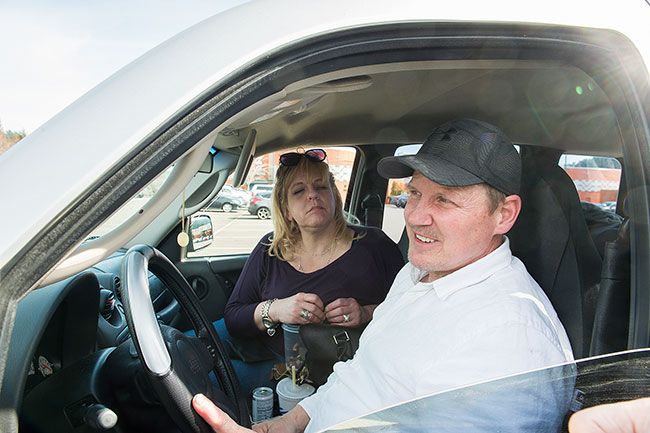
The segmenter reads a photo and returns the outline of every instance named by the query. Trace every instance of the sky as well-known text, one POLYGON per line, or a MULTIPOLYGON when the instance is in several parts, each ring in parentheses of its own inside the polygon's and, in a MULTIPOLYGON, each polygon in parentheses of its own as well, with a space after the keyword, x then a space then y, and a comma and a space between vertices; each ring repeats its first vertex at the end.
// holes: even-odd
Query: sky
MULTIPOLYGON (((219 12, 247 1, 242 0, 0 0, 0 123, 5 130, 32 132, 72 102, 116 71, 155 46, 190 26, 219 12)), ((632 14, 625 12, 624 5, 645 3, 641 0, 624 0, 615 6, 624 10, 612 16, 598 17, 605 22, 612 21, 624 26, 633 21, 639 33, 634 42, 644 44, 642 51, 650 54, 650 37, 646 37, 648 14, 632 14)), ((579 16, 590 11, 558 11, 549 7, 538 12, 542 13, 579 16)), ((599 27, 598 21, 590 22, 592 26, 599 27)))
POLYGON ((4 130, 32 132, 68 105, 128 63, 179 32, 219 12, 245 2, 245 0, 5 0, 0 0, 0 121, 4 130))

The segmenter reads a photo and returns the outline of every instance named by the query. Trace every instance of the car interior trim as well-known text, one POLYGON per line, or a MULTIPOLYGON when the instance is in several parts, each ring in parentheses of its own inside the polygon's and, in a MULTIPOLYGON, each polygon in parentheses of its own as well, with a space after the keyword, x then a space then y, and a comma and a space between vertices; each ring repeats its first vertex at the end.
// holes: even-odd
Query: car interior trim
POLYGON ((65 278, 91 266, 104 258, 113 251, 125 244, 140 231, 149 224, 152 217, 163 211, 183 190, 186 184, 196 173, 198 168, 202 164, 209 147, 209 142, 205 142, 203 145, 193 150, 188 156, 184 157, 175 164, 173 171, 161 187, 159 193, 153 197, 137 212, 109 233, 95 240, 84 243, 71 253, 50 272, 40 284, 48 284, 65 278))

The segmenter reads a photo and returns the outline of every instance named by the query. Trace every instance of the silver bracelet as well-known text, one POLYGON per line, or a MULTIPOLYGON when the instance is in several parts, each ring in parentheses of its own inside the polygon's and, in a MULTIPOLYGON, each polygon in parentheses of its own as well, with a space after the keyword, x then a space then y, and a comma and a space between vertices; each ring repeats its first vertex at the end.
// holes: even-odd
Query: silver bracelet
POLYGON ((273 336, 275 334, 277 325, 279 324, 272 321, 269 315, 270 308, 272 303, 279 298, 275 298, 265 301, 262 307, 261 314, 262 323, 266 329, 266 331, 269 336, 273 336))

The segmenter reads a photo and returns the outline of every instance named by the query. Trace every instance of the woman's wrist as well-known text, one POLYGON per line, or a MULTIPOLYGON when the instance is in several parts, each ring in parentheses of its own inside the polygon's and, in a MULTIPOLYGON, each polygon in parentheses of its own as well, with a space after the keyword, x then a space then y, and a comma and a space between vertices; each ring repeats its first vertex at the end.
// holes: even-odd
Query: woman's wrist
POLYGON ((255 323, 260 331, 266 331, 269 335, 273 336, 275 333, 275 328, 277 328, 278 322, 273 319, 270 314, 271 306, 277 301, 277 297, 273 299, 269 299, 265 301, 260 302, 255 309, 254 316, 255 323))
POLYGON ((277 298, 273 298, 262 302, 259 304, 261 323, 262 327, 261 329, 266 331, 269 336, 273 336, 275 333, 275 329, 279 323, 271 317, 271 308, 273 304, 277 301, 277 298))
POLYGON ((279 301, 276 297, 270 306, 268 313, 270 319, 275 323, 280 323, 280 321, 278 309, 279 305, 278 301, 279 301))

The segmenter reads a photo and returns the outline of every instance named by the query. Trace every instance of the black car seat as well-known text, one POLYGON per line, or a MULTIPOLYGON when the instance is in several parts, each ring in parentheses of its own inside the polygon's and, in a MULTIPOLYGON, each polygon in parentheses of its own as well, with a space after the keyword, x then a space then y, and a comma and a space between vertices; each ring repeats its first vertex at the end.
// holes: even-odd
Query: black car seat
POLYGON ((629 222, 627 218, 620 227, 617 238, 605 244, 600 287, 596 307, 590 354, 597 355, 625 350, 628 342, 631 294, 630 289, 631 278, 630 269, 630 253, 629 222))
POLYGON ((400 251, 405 262, 409 262, 408 255, 409 241, 407 231, 405 227, 400 238, 398 242, 398 247, 400 251))
POLYGON ((604 258, 606 245, 609 242, 614 241, 618 238, 620 226, 623 222, 623 217, 611 211, 605 210, 594 204, 582 201, 581 204, 589 232, 601 257, 604 258))
POLYGON ((381 228, 382 224, 384 207, 382 200, 378 194, 368 194, 361 200, 361 208, 363 211, 363 224, 366 226, 376 227, 381 228))
POLYGON ((521 146, 522 176, 521 195, 523 204, 521 213, 515 225, 508 235, 513 253, 525 264, 529 272, 548 296, 566 330, 576 358, 588 356, 591 339, 595 306, 601 270, 601 258, 588 231, 577 191, 573 181, 557 163, 562 152, 554 149, 521 146))

